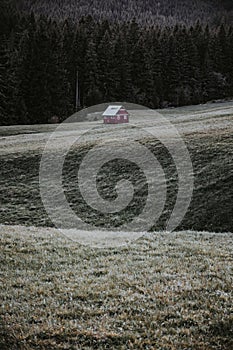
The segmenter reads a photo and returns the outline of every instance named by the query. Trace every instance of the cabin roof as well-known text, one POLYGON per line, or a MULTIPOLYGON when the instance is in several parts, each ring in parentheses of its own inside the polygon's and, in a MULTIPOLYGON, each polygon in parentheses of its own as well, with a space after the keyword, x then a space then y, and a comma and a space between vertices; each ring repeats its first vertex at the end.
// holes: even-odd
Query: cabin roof
POLYGON ((109 107, 104 111, 103 116, 114 116, 118 113, 121 108, 125 108, 123 106, 119 105, 109 105, 111 106, 107 106, 109 107))

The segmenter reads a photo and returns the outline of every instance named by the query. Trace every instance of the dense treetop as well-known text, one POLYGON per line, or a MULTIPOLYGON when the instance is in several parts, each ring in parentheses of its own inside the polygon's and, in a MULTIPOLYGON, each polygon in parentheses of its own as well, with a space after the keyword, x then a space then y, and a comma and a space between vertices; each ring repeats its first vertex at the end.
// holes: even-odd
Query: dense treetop
POLYGON ((78 20, 83 16, 90 15, 96 19, 101 19, 106 18, 111 21, 127 21, 135 17, 139 23, 147 23, 151 24, 155 22, 161 25, 175 25, 177 22, 186 24, 195 23, 198 19, 204 23, 214 24, 218 24, 222 21, 230 21, 233 17, 229 12, 233 7, 232 0, 106 0, 102 1, 96 0, 17 0, 18 9, 27 13, 32 11, 38 15, 45 15, 53 18, 60 19, 70 18, 74 20, 78 20))

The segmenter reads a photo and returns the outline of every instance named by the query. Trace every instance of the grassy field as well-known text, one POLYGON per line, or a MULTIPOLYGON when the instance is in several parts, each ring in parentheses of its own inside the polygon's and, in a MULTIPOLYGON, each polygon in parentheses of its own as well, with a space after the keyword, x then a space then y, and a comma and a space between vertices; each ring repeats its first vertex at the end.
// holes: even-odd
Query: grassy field
MULTIPOLYGON (((176 233, 163 233, 164 227, 175 201, 177 192, 176 179, 176 167, 169 154, 159 142, 152 138, 141 138, 140 142, 148 147, 160 162, 166 175, 168 190, 164 211, 150 233, 128 246, 106 249, 94 249, 80 245, 61 235, 53 226, 42 204, 39 188, 39 167, 43 148, 50 134, 55 129, 55 125, 0 127, 0 196, 1 200, 0 215, 0 258, 1 262, 0 283, 0 350, 109 349, 213 350, 231 350, 233 346, 233 300, 232 296, 233 278, 233 138, 233 102, 223 104, 216 104, 164 110, 163 114, 177 127, 188 147, 193 165, 195 181, 191 205, 176 233)), ((117 227, 139 213, 147 194, 146 181, 139 169, 135 166, 117 161, 103 167, 98 176, 98 189, 103 197, 110 200, 115 197, 114 184, 125 177, 133 183, 135 191, 133 200, 125 212, 118 215, 100 215, 89 208, 81 199, 77 184, 77 167, 91 147, 104 138, 109 139, 116 137, 116 129, 122 137, 129 137, 125 128, 103 127, 101 121, 85 122, 66 125, 64 132, 57 136, 57 146, 63 147, 69 137, 76 133, 81 135, 91 128, 98 127, 77 148, 73 148, 66 157, 63 172, 66 195, 71 207, 87 222, 93 223, 99 228, 113 224, 117 227)), ((138 128, 154 126, 156 116, 154 112, 138 110, 130 121, 138 128)))
MULTIPOLYGON (((232 128, 224 128, 218 131, 186 132, 183 137, 189 150, 193 165, 195 180, 194 192, 190 207, 178 230, 192 229, 197 231, 202 230, 218 232, 233 232, 233 209, 232 205, 233 191, 233 149, 232 128)), ((39 186, 39 168, 41 156, 41 150, 33 150, 15 151, 16 145, 13 152, 8 152, 0 155, 1 162, 0 195, 2 203, 0 210, 0 224, 17 224, 43 226, 52 226, 41 200, 39 186)), ((108 225, 119 226, 125 221, 138 214, 143 206, 147 193, 146 183, 142 173, 134 165, 118 162, 108 163, 99 174, 99 189, 103 196, 108 196, 108 200, 114 198, 114 185, 124 178, 129 180, 134 184, 135 192, 134 199, 128 208, 119 215, 101 215, 90 209, 82 199, 77 185, 77 169, 83 158, 96 142, 90 142, 70 151, 66 158, 64 166, 64 187, 69 202, 73 209, 86 221, 100 227, 108 225)), ((175 202, 177 193, 176 180, 177 176, 176 169, 171 157, 164 147, 155 140, 151 139, 142 139, 141 143, 147 146, 160 162, 166 175, 168 191, 166 205, 160 219, 153 228, 153 230, 163 230, 175 202)))
POLYGON ((148 235, 128 246, 111 249, 93 249, 81 246, 63 237, 54 229, 45 228, 41 229, 9 226, 2 226, 1 231, 1 280, 3 284, 0 292, 1 306, 0 346, 1 350, 16 349, 175 349, 217 349, 231 350, 233 346, 232 288, 233 234, 226 234, 183 232, 166 234, 159 233, 148 235))

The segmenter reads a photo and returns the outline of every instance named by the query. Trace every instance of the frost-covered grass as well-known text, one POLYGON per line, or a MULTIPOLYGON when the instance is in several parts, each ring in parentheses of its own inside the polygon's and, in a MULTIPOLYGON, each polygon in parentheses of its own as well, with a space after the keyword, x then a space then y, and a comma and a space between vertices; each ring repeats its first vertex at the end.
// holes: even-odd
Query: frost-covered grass
MULTIPOLYGON (((179 230, 190 229, 198 231, 202 230, 224 232, 233 231, 233 224, 232 220, 233 214, 232 200, 233 196, 233 178, 232 174, 233 164, 233 141, 232 137, 233 127, 232 120, 229 128, 217 129, 213 120, 209 127, 213 130, 206 131, 203 127, 199 132, 191 131, 183 136, 189 150, 192 161, 195 181, 194 191, 191 204, 179 230)), ((115 186, 121 179, 128 179, 134 185, 134 197, 127 209, 115 214, 102 214, 91 209, 82 198, 78 185, 77 172, 79 165, 84 157, 95 144, 95 142, 80 143, 78 148, 72 148, 66 158, 63 169, 63 179, 64 189, 69 203, 78 215, 87 222, 99 227, 109 227, 113 225, 117 227, 139 214, 144 205, 147 194, 146 181, 142 171, 131 163, 116 161, 107 163, 98 174, 97 185, 102 196, 108 200, 112 200, 116 194, 115 186)), ((16 145, 17 152, 11 152, 1 155, 0 195, 2 203, 0 210, 0 224, 17 224, 41 226, 51 226, 52 224, 43 206, 40 195, 39 182, 39 170, 41 155, 41 151, 20 151, 21 148, 16 145)), ((177 172, 171 156, 165 147, 152 138, 144 138, 139 141, 150 150, 161 164, 166 176, 167 192, 166 205, 161 216, 153 230, 163 230, 176 200, 177 186, 177 172)), ((33 141, 26 144, 28 148, 32 147, 33 141)), ((176 140, 172 140, 174 147, 176 147, 176 140)), ((51 157, 55 156, 52 151, 51 157)), ((192 127, 195 123, 190 123, 192 127)), ((110 139, 110 131, 108 135, 110 139)))
POLYGON ((1 350, 10 349, 175 349, 230 350, 233 346, 232 290, 233 274, 233 234, 228 234, 185 232, 169 233, 156 233, 140 239, 129 246, 107 249, 93 249, 79 245, 62 236, 54 229, 17 226, 0 226, 1 260, 0 321, 0 346, 1 350))
MULTIPOLYGON (((195 187, 190 207, 177 233, 170 234, 160 233, 163 228, 176 194, 175 173, 174 164, 170 162, 169 154, 152 138, 141 137, 139 141, 154 153, 161 163, 166 174, 168 189, 167 206, 157 226, 151 228, 157 232, 140 239, 127 247, 107 249, 93 249, 81 246, 60 235, 55 229, 47 227, 52 225, 41 202, 39 187, 39 165, 43 148, 55 125, 0 127, 0 147, 1 163, 0 194, 1 199, 0 218, 0 259, 1 263, 0 286, 0 350, 59 349, 182 349, 205 350, 218 349, 229 350, 233 347, 232 288, 233 248, 232 233, 199 233, 194 231, 232 232, 233 164, 233 103, 225 103, 166 110, 162 111, 180 132, 189 150, 194 169, 195 187), (29 226, 9 226, 18 224, 29 226)), ((70 136, 82 134, 89 129, 95 128, 84 136, 81 143, 68 154, 64 166, 65 188, 69 202, 78 213, 83 213, 86 220, 93 220, 96 226, 106 225, 106 217, 92 215, 78 195, 76 177, 78 163, 94 144, 102 139, 114 139, 119 131, 120 137, 129 137, 134 130, 132 124, 136 124, 136 135, 140 128, 153 126, 156 122, 156 112, 135 111, 135 118, 129 126, 106 127, 99 121, 69 124, 58 134, 56 147, 63 147, 70 136)), ((113 194, 110 170, 113 178, 119 180, 126 169, 136 189, 135 199, 126 216, 136 215, 146 193, 140 173, 130 165, 123 165, 119 162, 115 162, 110 168, 104 166, 100 175, 100 193, 109 199, 113 194)), ((118 216, 120 221, 126 218, 118 216)), ((109 217, 109 222, 116 219, 109 217)))
MULTIPOLYGON (((161 110, 130 110, 130 124, 119 126, 117 132, 120 137, 128 136, 128 126, 136 126, 139 128, 154 126, 157 120, 157 112, 166 117, 171 123, 175 125, 181 134, 188 132, 202 132, 204 127, 206 131, 214 129, 220 129, 227 128, 232 123, 233 109, 233 101, 222 103, 210 103, 202 105, 163 109, 161 110)), ((0 154, 6 154, 33 151, 42 151, 50 135, 56 128, 58 124, 44 124, 42 125, 27 125, 5 126, 0 126, 0 154)), ((89 135, 92 141, 100 137, 109 138, 113 137, 117 126, 104 126, 101 120, 89 122, 87 115, 82 122, 63 124, 63 130, 57 135, 58 145, 66 139, 73 135, 80 136, 93 129, 95 130, 89 135)), ((78 116, 77 120, 81 119, 78 116)))

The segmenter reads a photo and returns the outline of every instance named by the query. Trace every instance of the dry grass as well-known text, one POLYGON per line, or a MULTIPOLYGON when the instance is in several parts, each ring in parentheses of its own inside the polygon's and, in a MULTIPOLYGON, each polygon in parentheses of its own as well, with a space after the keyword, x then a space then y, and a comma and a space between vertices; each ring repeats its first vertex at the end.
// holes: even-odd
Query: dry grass
POLYGON ((81 246, 58 234, 56 229, 8 226, 0 226, 1 236, 1 270, 0 349, 7 349, 165 349, 224 349, 229 350, 233 348, 232 288, 233 234, 220 234, 185 232, 169 234, 157 233, 139 240, 128 247, 96 250, 81 246))
MULTIPOLYGON (((47 228, 51 223, 42 205, 39 189, 38 174, 42 148, 54 126, 25 126, 1 128, 0 133, 3 137, 0 141, 1 166, 0 196, 2 201, 0 223, 7 225, 15 224, 44 226, 46 227, 0 226, 0 260, 1 264, 0 283, 0 350, 115 349, 212 350, 233 350, 233 313, 232 300, 233 234, 192 232, 185 229, 216 231, 232 231, 232 194, 233 189, 232 164, 232 105, 225 112, 220 105, 214 111, 202 106, 179 110, 172 110, 167 113, 184 136, 193 162, 195 181, 194 195, 188 212, 180 228, 183 232, 170 234, 156 233, 143 238, 127 247, 96 250, 81 246, 60 235, 55 229, 47 228)), ((76 185, 77 154, 71 152, 65 164, 69 180, 67 187, 69 202, 86 215, 88 211, 81 204, 79 208, 71 191, 76 185)), ((173 179, 173 169, 168 162, 168 154, 163 154, 152 140, 144 140, 150 150, 159 156, 169 179, 173 179)), ((137 192, 134 205, 129 210, 133 213, 142 202, 141 192, 137 192)), ((176 188, 170 186, 167 201, 169 210, 176 188)), ((139 112, 137 120, 142 122, 142 126, 153 125, 151 117, 144 121, 139 112)), ((161 230, 167 217, 163 216, 155 230, 161 230)), ((68 124, 64 139, 69 138, 72 128, 68 124)), ((89 124, 84 122, 79 125, 81 134, 89 124)), ((108 132, 95 137, 112 137, 113 131, 108 132)), ((129 172, 137 185, 138 178, 130 168, 129 172)), ((122 174, 114 163, 113 172, 122 174)), ((86 151, 86 145, 77 156, 81 156, 86 151)), ((110 190, 101 187, 105 196, 110 190)))

